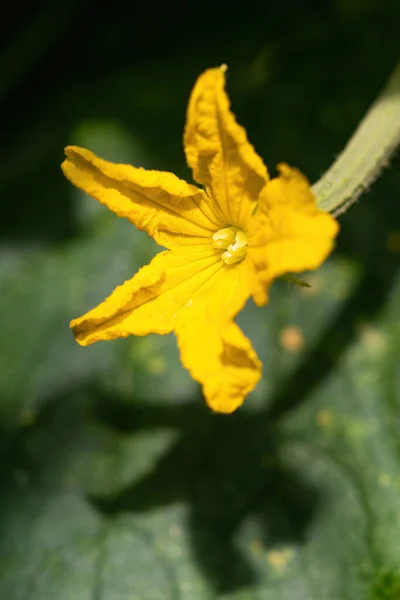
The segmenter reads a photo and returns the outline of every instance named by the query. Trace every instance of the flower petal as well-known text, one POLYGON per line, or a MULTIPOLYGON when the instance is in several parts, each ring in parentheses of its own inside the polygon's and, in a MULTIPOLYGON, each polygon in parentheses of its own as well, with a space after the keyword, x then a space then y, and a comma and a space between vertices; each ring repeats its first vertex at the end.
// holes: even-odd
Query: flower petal
POLYGON ((203 391, 208 405, 217 412, 231 413, 242 404, 247 394, 254 389, 260 378, 262 366, 250 342, 232 320, 241 309, 257 284, 257 279, 251 261, 245 260, 234 265, 227 265, 219 272, 218 277, 209 289, 202 302, 181 313, 175 327, 183 365, 187 368, 195 380, 203 385, 203 391))
POLYGON ((179 252, 167 251, 159 253, 149 264, 140 269, 134 277, 115 289, 105 301, 81 317, 72 321, 70 325, 78 342, 85 346, 97 341, 125 337, 129 335, 145 335, 149 333, 165 334, 173 330, 180 312, 189 306, 201 304, 207 296, 208 288, 213 285, 216 275, 226 266, 219 258, 219 254, 211 245, 202 247, 185 247, 179 252))
POLYGON ((333 217, 317 208, 315 198, 307 179, 297 170, 283 163, 278 166, 280 177, 272 179, 264 189, 260 197, 260 208, 265 214, 269 223, 265 251, 266 270, 263 274, 267 281, 289 272, 298 272, 318 268, 329 254, 333 247, 333 242, 339 230, 339 225, 333 217))
POLYGON ((221 325, 215 322, 186 318, 180 321, 176 331, 183 365, 188 369, 194 379, 203 385, 203 392, 207 403, 212 410, 223 413, 230 413, 237 409, 244 401, 248 393, 254 389, 260 379, 262 366, 250 342, 244 335, 240 328, 232 321, 221 325))
POLYGON ((149 333, 165 334, 173 330, 185 311, 196 319, 200 309, 205 318, 225 319, 236 314, 242 307, 249 296, 256 277, 249 264, 244 261, 237 265, 226 265, 220 258, 220 252, 210 244, 197 247, 183 247, 175 251, 160 252, 149 264, 140 269, 134 277, 115 289, 113 293, 102 303, 81 317, 71 322, 71 327, 78 342, 85 346, 98 341, 133 335, 145 335, 149 333))
POLYGON ((128 218, 138 229, 146 230, 160 245, 170 248, 178 245, 207 243, 214 232, 222 226, 209 207, 210 202, 204 191, 181 180, 172 173, 146 170, 128 165, 116 164, 101 159, 88 150, 71 145, 65 151, 67 157, 62 166, 65 176, 76 186, 95 198, 119 216, 128 218))
POLYGON ((227 225, 243 226, 255 207, 260 191, 268 180, 267 170, 262 160, 248 141, 245 129, 238 125, 230 109, 229 99, 224 90, 226 66, 205 71, 196 82, 189 101, 184 139, 185 152, 188 164, 192 169, 195 181, 206 186, 214 201, 221 217, 226 220, 227 225))

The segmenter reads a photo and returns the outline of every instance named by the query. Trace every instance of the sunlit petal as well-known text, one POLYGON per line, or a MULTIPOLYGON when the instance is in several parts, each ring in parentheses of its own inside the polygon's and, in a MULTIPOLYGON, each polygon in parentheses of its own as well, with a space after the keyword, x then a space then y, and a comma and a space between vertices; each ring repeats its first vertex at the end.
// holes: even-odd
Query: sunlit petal
POLYGON ((201 383, 206 401, 210 408, 216 412, 231 413, 241 405, 249 392, 253 390, 260 379, 262 366, 250 342, 234 322, 222 323, 197 319, 185 319, 179 322, 177 330, 178 343, 180 350, 182 363, 189 371, 194 379, 201 383))
POLYGON ((337 221, 330 215, 318 209, 308 181, 299 171, 281 163, 279 167, 281 175, 270 181, 263 191, 260 198, 260 208, 269 221, 268 236, 264 246, 266 269, 264 276, 270 280, 288 272, 298 272, 318 268, 326 258, 332 249, 339 227, 337 221))
POLYGON ((225 91, 225 67, 208 70, 199 77, 192 92, 188 106, 184 142, 187 161, 192 170, 195 181, 206 186, 218 209, 221 219, 225 219, 227 225, 243 225, 250 216, 256 205, 260 192, 268 180, 267 170, 263 162, 247 139, 246 131, 236 121, 230 109, 229 99, 225 91))
POLYGON ((144 230, 152 236, 157 243, 168 248, 178 245, 207 243, 212 234, 222 225, 210 208, 210 203, 204 191, 181 180, 172 173, 146 170, 128 165, 116 164, 101 159, 88 150, 71 145, 65 149, 67 158, 62 165, 63 172, 72 183, 105 205, 119 216, 128 218, 138 229, 144 230))

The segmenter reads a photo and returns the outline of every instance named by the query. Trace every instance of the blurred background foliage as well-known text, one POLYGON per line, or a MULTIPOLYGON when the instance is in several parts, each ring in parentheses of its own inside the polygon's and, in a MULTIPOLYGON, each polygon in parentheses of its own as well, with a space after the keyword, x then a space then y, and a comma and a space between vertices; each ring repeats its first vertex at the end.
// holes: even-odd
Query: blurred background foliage
POLYGON ((7 600, 205 600, 398 600, 400 596, 400 449, 399 426, 400 390, 400 177, 397 157, 378 182, 341 220, 341 235, 335 252, 320 271, 305 276, 312 288, 299 289, 278 281, 265 310, 248 305, 239 320, 265 363, 263 380, 242 409, 230 417, 210 414, 196 385, 180 365, 174 336, 127 339, 80 349, 68 329, 69 320, 94 306, 157 251, 152 241, 72 187, 60 174, 65 144, 84 145, 107 159, 173 172, 190 180, 181 145, 186 105, 193 81, 206 67, 228 63, 228 87, 235 113, 271 171, 281 159, 299 167, 314 182, 329 166, 379 92, 399 57, 399 0, 289 0, 253 3, 107 3, 71 0, 67 3, 47 2, 9 5, 1 24, 0 93, 2 124, 2 155, 0 163, 0 446, 1 468, 0 513, 0 598, 7 600))

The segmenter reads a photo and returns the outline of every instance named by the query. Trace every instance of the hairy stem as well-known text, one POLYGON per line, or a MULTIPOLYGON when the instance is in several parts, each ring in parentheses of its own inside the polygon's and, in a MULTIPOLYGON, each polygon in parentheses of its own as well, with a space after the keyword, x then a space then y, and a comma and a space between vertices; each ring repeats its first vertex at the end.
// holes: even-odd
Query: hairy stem
POLYGON ((378 177, 400 142, 400 62, 399 62, 379 97, 371 107, 342 152, 323 176, 312 186, 317 199, 318 206, 325 211, 332 213, 336 216, 346 211, 378 177))

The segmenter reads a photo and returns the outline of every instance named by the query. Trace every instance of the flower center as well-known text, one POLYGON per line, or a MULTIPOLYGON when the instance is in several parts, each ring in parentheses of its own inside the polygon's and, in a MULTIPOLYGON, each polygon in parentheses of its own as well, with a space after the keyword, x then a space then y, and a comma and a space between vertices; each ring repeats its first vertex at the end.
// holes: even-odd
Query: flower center
POLYGON ((222 259, 226 264, 234 264, 239 262, 244 259, 247 253, 248 242, 246 233, 242 230, 232 226, 218 230, 212 237, 215 247, 225 251, 220 254, 222 259))

